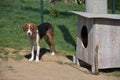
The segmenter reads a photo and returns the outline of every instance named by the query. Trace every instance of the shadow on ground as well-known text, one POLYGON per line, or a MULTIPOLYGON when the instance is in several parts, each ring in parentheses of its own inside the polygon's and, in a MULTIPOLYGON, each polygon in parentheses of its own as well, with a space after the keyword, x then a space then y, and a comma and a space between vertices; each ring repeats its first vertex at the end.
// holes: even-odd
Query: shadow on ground
MULTIPOLYGON (((45 48, 41 48, 40 50, 39 61, 41 59, 44 54, 45 56, 45 53, 50 52, 50 50, 45 48)), ((30 59, 31 57, 31 53, 30 53, 26 55, 25 56, 26 59, 30 59)), ((34 57, 34 61, 36 56, 37 51, 35 49, 34 54, 35 54, 34 57)))
MULTIPOLYGON (((79 61, 79 65, 82 67, 87 68, 85 69, 91 70, 91 69, 90 65, 85 62, 81 60, 77 60, 79 61)), ((73 61, 73 56, 72 55, 68 55, 66 56, 69 60, 73 61)), ((76 64, 76 63, 75 62, 75 64, 76 64)))

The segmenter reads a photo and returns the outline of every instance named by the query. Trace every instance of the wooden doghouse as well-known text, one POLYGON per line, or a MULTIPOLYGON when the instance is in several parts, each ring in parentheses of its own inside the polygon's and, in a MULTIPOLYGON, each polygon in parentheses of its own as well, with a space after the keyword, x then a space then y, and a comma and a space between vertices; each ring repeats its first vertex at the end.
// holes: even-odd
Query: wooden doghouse
POLYGON ((119 68, 120 66, 120 15, 106 14, 99 14, 93 13, 79 12, 73 11, 71 12, 77 14, 78 18, 77 38, 77 49, 76 58, 83 61, 87 63, 91 66, 93 74, 98 72, 98 69, 115 68, 119 68))

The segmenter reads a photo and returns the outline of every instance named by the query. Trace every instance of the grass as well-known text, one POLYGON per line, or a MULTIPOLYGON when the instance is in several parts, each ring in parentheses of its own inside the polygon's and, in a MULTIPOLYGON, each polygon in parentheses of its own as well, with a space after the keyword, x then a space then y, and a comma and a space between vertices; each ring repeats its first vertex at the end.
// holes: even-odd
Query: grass
POLYGON ((18 53, 16 53, 13 57, 12 55, 12 59, 17 60, 18 61, 23 59, 24 57, 24 56, 18 53))
MULTIPOLYGON (((26 34, 22 31, 22 27, 24 23, 28 22, 32 22, 36 24, 40 24, 40 0, 1 0, 0 3, 0 39, 0 46, 5 47, 9 47, 17 49, 21 49, 28 48, 29 44, 28 40, 25 35, 26 34)), ((84 11, 84 7, 80 5, 77 5, 73 3, 70 3, 66 4, 62 2, 57 2, 56 5, 56 9, 59 14, 58 17, 54 17, 50 15, 49 15, 51 11, 50 5, 48 1, 46 0, 44 0, 44 22, 49 22, 54 26, 55 42, 56 51, 61 52, 68 52, 73 54, 75 53, 76 35, 76 29, 77 21, 76 16, 70 13, 69 11, 74 10, 84 11), (64 7, 66 8, 63 8, 64 7)), ((41 47, 48 47, 44 40, 41 40, 41 47)))
POLYGON ((7 60, 8 60, 9 51, 4 49, 3 47, 0 47, 0 59, 7 60))
POLYGON ((101 71, 104 75, 104 73, 108 75, 109 76, 115 76, 120 78, 120 69, 118 68, 114 69, 110 69, 100 70, 100 73, 101 71))

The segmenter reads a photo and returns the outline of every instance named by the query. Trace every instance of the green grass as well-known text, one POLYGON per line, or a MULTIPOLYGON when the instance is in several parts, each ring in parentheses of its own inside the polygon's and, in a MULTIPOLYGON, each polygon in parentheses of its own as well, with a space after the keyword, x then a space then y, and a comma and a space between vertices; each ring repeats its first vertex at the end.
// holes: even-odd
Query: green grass
MULTIPOLYGON (((5 47, 9 47, 17 49, 20 49, 29 48, 29 44, 28 39, 27 39, 25 34, 22 30, 22 27, 24 23, 28 22, 32 22, 36 24, 40 24, 41 19, 40 18, 40 0, 1 0, 0 3, 0 46, 5 47)), ((77 20, 76 16, 70 13, 69 11, 74 10, 84 11, 84 7, 80 5, 76 5, 75 3, 70 3, 66 4, 63 2, 57 2, 56 5, 56 11, 60 14, 56 17, 54 17, 50 15, 51 11, 50 5, 48 1, 46 0, 44 0, 44 22, 49 22, 54 26, 55 42, 56 51, 63 53, 61 52, 75 53, 75 47, 74 49, 76 42, 76 30, 77 20)), ((48 47, 44 40, 41 40, 41 47, 48 47)))
POLYGON ((118 68, 114 69, 109 69, 101 70, 102 73, 104 74, 104 73, 108 75, 109 76, 115 76, 120 78, 120 69, 118 68))

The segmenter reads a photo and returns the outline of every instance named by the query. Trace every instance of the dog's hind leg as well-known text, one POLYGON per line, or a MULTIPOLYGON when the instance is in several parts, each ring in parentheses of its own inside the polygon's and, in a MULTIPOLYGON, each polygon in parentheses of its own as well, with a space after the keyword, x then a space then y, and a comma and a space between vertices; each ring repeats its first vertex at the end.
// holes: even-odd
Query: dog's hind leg
POLYGON ((49 40, 49 37, 47 35, 43 38, 45 38, 45 40, 49 46, 50 48, 51 46, 51 44, 49 40))
POLYGON ((54 38, 51 34, 47 33, 47 35, 49 39, 47 40, 50 40, 49 43, 51 49, 50 53, 51 51, 51 55, 55 55, 55 49, 54 42, 54 38))

